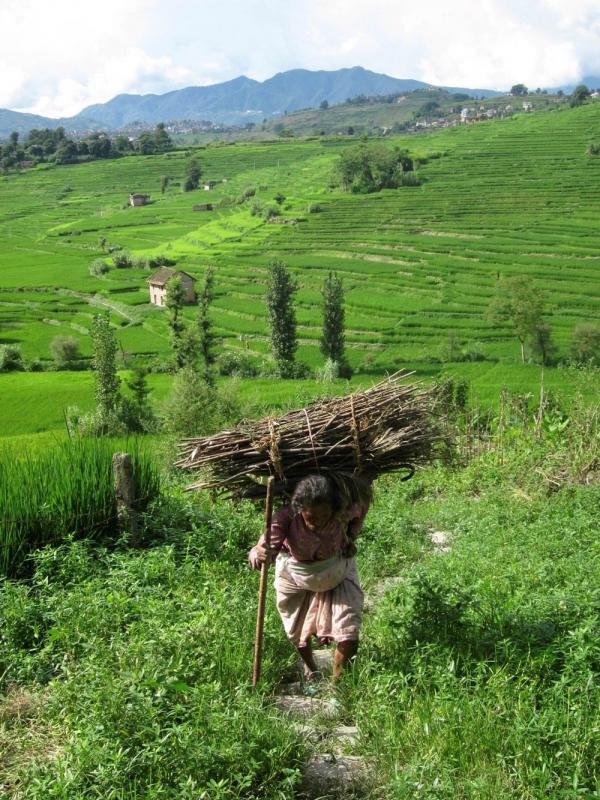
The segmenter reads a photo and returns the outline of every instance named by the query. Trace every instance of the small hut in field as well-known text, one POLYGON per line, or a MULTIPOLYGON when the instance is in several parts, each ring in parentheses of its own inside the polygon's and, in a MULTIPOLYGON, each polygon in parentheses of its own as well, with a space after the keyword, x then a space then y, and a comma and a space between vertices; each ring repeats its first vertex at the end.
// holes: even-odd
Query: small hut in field
POLYGON ((147 205, 150 201, 150 196, 146 194, 140 193, 130 193, 129 198, 129 204, 133 207, 147 205))
POLYGON ((180 270, 176 270, 169 267, 161 267, 147 279, 149 284, 150 298, 150 302, 158 306, 165 306, 166 302, 167 287, 168 281, 175 277, 180 278, 185 294, 185 302, 190 304, 196 302, 195 280, 192 276, 185 272, 180 270))

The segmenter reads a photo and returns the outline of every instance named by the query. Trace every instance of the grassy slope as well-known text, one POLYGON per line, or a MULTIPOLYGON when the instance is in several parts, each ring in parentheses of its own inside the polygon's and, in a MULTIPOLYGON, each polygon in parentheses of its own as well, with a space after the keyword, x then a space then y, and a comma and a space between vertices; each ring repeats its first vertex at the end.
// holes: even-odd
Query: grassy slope
MULTIPOLYGON (((479 800, 593 799, 600 787, 598 614, 600 610, 600 553, 597 534, 598 486, 565 485, 550 492, 548 479, 566 480, 597 451, 593 414, 583 415, 559 430, 550 417, 538 436, 526 434, 521 426, 504 429, 504 445, 459 470, 427 469, 407 484, 382 479, 359 545, 360 572, 369 588, 388 575, 402 575, 403 583, 387 591, 366 619, 359 661, 338 692, 343 721, 360 725, 358 751, 374 762, 371 800, 479 800), (445 530, 453 548, 445 556, 432 552, 428 532, 445 530)), ((245 549, 261 529, 261 511, 244 504, 214 503, 173 490, 153 509, 146 536, 152 548, 102 551, 79 542, 37 552, 35 576, 29 581, 0 583, 0 782, 14 800, 106 798, 161 800, 185 800, 192 796, 245 800, 293 798, 298 769, 305 756, 303 734, 276 716, 267 697, 292 659, 271 598, 268 606, 263 687, 267 696, 249 691, 256 579, 244 566, 245 549)))
MULTIPOLYGON (((243 206, 229 206, 208 214, 193 213, 191 204, 209 194, 183 195, 178 186, 187 156, 184 152, 51 169, 41 168, 0 179, 0 235, 3 245, 0 273, 0 342, 20 344, 27 357, 49 358, 48 344, 57 333, 70 333, 80 340, 84 354, 90 355, 89 325, 98 308, 109 308, 122 348, 140 358, 166 353, 169 345, 164 313, 148 304, 143 270, 112 270, 105 279, 90 277, 87 265, 100 255, 99 236, 139 254, 166 253, 178 259, 178 265, 200 278, 208 262, 217 266, 218 294, 212 315, 226 347, 241 348, 240 336, 258 357, 267 351, 265 310, 262 300, 268 258, 277 255, 286 259, 299 278, 300 359, 318 365, 320 282, 330 268, 344 275, 347 292, 347 336, 351 363, 368 371, 380 371, 416 361, 428 362, 451 331, 463 342, 478 341, 485 354, 514 364, 519 349, 506 328, 493 328, 482 316, 498 275, 529 274, 547 292, 556 339, 564 353, 573 325, 600 315, 596 221, 600 205, 599 160, 585 156, 586 147, 600 133, 600 103, 578 109, 555 111, 442 131, 422 137, 389 140, 422 153, 444 153, 421 167, 424 186, 355 197, 327 191, 327 177, 338 154, 349 142, 340 140, 238 144, 197 150, 207 178, 229 178, 210 195, 212 201, 234 196, 251 184, 265 201, 280 191, 286 196, 284 214, 306 218, 295 226, 264 225, 243 206), (153 192, 154 205, 138 209, 122 208, 131 189, 153 192), (173 180, 165 196, 159 195, 160 178, 167 173, 173 180), (306 215, 307 203, 319 201, 323 212, 306 215)), ((49 378, 31 375, 43 387, 49 378)))

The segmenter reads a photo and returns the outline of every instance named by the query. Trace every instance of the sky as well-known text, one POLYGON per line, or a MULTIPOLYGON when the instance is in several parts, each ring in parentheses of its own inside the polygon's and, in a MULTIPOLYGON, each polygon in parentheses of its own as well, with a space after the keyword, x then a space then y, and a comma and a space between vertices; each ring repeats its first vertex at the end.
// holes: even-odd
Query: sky
POLYGON ((72 0, 0 0, 0 107, 54 117, 74 115, 90 104, 104 102, 121 93, 158 94, 186 86, 219 83, 243 74, 260 81, 293 67, 330 70, 358 65, 399 78, 413 78, 433 84, 473 88, 506 89, 518 82, 533 88, 575 83, 584 75, 600 75, 600 3, 596 0, 443 0, 289 0, 209 0, 104 0, 96 4, 72 0))

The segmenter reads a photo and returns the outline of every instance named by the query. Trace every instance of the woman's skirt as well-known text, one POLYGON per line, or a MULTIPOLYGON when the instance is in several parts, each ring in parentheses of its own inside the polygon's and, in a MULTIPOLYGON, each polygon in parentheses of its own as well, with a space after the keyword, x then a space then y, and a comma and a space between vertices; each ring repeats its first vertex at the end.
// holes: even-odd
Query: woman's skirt
POLYGON ((357 572, 354 558, 337 557, 308 564, 296 561, 286 553, 279 553, 275 567, 275 584, 278 608, 286 634, 292 643, 298 647, 305 647, 311 636, 315 636, 322 642, 333 640, 337 642, 358 640, 364 599, 357 572))

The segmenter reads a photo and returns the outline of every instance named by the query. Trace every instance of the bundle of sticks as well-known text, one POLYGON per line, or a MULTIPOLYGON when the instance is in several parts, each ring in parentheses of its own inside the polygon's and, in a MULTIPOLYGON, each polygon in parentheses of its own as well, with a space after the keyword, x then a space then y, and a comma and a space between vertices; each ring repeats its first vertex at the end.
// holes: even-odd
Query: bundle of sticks
POLYGON ((370 388, 346 396, 328 398, 277 417, 242 423, 236 428, 200 438, 188 438, 180 444, 176 467, 201 471, 201 479, 190 485, 189 489, 209 488, 225 492, 233 498, 265 496, 265 479, 275 475, 275 493, 288 493, 300 479, 311 473, 344 473, 375 478, 384 473, 403 471, 410 478, 416 466, 431 461, 443 439, 432 412, 434 404, 432 392, 417 383, 405 383, 412 373, 400 371, 370 388))

